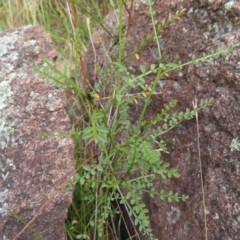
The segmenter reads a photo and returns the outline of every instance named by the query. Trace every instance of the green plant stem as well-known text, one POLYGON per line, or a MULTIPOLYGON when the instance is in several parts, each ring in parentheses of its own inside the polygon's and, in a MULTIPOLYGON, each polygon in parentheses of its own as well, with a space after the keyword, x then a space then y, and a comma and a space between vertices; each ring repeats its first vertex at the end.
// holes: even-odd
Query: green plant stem
POLYGON ((142 122, 145 114, 146 112, 147 107, 148 107, 152 96, 155 89, 156 89, 156 85, 158 81, 162 75, 162 73, 161 69, 158 69, 157 75, 156 76, 151 90, 148 95, 142 111, 141 110, 141 114, 138 121, 137 126, 135 131, 139 132, 141 125, 142 122))
MULTIPOLYGON (((122 57, 124 46, 123 35, 122 31, 123 25, 123 0, 119 0, 119 12, 118 29, 118 59, 118 63, 122 64, 121 63, 122 61, 122 57)), ((117 73, 117 89, 120 89, 121 83, 121 71, 118 70, 117 73)))
POLYGON ((159 59, 161 59, 161 51, 159 42, 158 38, 159 39, 156 27, 157 22, 156 21, 154 18, 154 11, 152 7, 154 2, 152 0, 148 0, 149 12, 151 17, 151 21, 155 38, 157 46, 158 51, 159 59))

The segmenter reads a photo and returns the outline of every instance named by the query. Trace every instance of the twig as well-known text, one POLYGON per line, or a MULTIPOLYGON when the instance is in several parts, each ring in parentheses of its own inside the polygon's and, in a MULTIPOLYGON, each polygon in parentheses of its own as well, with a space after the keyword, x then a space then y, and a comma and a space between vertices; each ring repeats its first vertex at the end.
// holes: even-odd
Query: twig
MULTIPOLYGON (((201 158, 200 143, 199 138, 200 138, 199 134, 199 130, 198 115, 198 110, 196 113, 196 117, 197 133, 197 142, 198 152, 198 156, 200 171, 201 184, 202 194, 202 200, 203 206, 204 218, 205 240, 208 240, 208 232, 207 223, 206 210, 205 195, 203 183, 203 178, 202 167, 201 158)), ((193 107, 197 107, 197 99, 195 96, 195 101, 193 103, 193 107)))
POLYGON ((125 7, 125 8, 127 11, 129 15, 128 18, 128 25, 126 33, 126 37, 128 37, 129 32, 131 24, 132 16, 133 6, 134 0, 131 0, 131 4, 129 10, 128 8, 125 1, 123 1, 123 3, 125 7))

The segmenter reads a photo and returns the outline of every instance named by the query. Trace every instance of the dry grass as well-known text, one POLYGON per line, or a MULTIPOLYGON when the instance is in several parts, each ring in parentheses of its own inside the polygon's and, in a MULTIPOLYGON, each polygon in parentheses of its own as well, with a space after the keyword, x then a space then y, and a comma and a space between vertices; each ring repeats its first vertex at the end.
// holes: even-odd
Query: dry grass
MULTIPOLYGON (((61 0, 0 0, 0 30, 5 30, 19 27, 30 24, 42 26, 49 34, 56 46, 61 60, 67 61, 72 59, 73 46, 72 39, 73 32, 68 18, 66 4, 68 1, 71 7, 71 1, 61 0)), ((75 0, 72 2, 76 2, 85 7, 93 14, 100 17, 107 13, 109 10, 109 0, 75 0)), ((77 8, 77 16, 79 32, 79 37, 81 38, 83 45, 83 49, 85 49, 88 41, 88 32, 86 24, 86 16, 80 8, 77 8)))

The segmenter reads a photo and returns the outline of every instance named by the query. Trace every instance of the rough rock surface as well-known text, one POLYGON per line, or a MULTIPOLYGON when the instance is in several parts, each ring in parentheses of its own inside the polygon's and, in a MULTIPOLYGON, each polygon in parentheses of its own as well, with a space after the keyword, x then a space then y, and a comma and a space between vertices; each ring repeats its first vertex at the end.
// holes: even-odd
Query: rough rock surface
MULTIPOLYGON (((163 88, 158 87, 159 95, 154 96, 149 107, 147 117, 151 119, 168 103, 173 100, 178 100, 178 104, 175 110, 179 111, 191 107, 196 97, 199 101, 214 98, 212 106, 199 113, 199 129, 200 147, 206 203, 208 234, 208 240, 236 240, 240 238, 240 190, 239 186, 240 178, 240 77, 240 52, 239 48, 240 38, 240 2, 223 0, 206 1, 159 0, 155 2, 156 17, 159 22, 178 11, 186 7, 186 11, 181 20, 173 23, 162 33, 164 44, 163 50, 166 62, 190 61, 192 55, 201 56, 203 52, 208 52, 212 49, 217 50, 221 47, 234 43, 238 45, 233 53, 217 59, 208 64, 202 62, 197 66, 190 66, 170 74, 163 88)), ((183 123, 164 137, 175 139, 169 146, 170 155, 164 155, 163 160, 170 163, 179 170, 181 177, 170 181, 164 188, 186 194, 190 197, 186 202, 174 203, 163 202, 156 198, 145 201, 150 209, 150 217, 154 235, 159 239, 184 240, 204 240, 204 220, 198 154, 196 120, 191 120, 183 123)), ((91 84, 101 81, 100 77, 94 73, 94 58, 103 69, 108 67, 108 57, 114 57, 116 45, 105 32, 100 29, 93 36, 95 50, 90 46, 85 58, 88 69, 88 78, 91 84), (104 42, 105 48, 100 45, 104 42), (107 48, 108 56, 105 53, 107 48)), ((135 45, 140 45, 141 40, 145 38, 147 34, 151 32, 150 21, 144 1, 135 1, 135 6, 132 18, 132 23, 128 38, 126 55, 131 54, 135 45)), ((140 64, 148 65, 158 62, 155 53, 156 44, 153 42, 139 53, 140 59, 132 58, 127 63, 129 70, 136 75, 140 74, 140 64)), ((117 35, 117 22, 114 14, 109 14, 106 18, 106 26, 113 35, 117 35)), ((139 107, 133 106, 129 116, 132 120, 137 119, 139 112, 139 107)), ((104 86, 101 91, 107 91, 109 83, 101 82, 104 86)), ((163 187, 159 181, 155 186, 163 187)), ((149 83, 152 78, 148 78, 149 83)))
POLYGON ((63 132, 70 129, 70 120, 64 108, 66 100, 65 90, 51 84, 33 71, 34 66, 42 66, 44 58, 54 62, 57 55, 49 36, 39 27, 26 26, 22 28, 0 33, 0 152, 0 239, 5 240, 13 239, 22 230, 25 225, 16 219, 12 214, 16 215, 27 223, 36 215, 35 221, 30 226, 33 230, 26 230, 17 238, 23 240, 43 239, 47 240, 54 239, 61 240, 65 239, 64 222, 67 216, 67 209, 71 202, 72 191, 63 192, 64 184, 74 171, 73 142, 69 137, 36 139, 36 134, 47 132, 63 132), (50 197, 51 199, 41 211, 37 212, 50 197))

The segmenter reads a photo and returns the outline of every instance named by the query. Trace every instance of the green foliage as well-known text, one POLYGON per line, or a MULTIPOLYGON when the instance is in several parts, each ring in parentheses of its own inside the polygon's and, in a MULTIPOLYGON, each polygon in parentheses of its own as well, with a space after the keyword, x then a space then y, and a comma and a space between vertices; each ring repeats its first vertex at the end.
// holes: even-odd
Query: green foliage
MULTIPOLYGON (((99 100, 95 97, 100 88, 100 84, 91 90, 81 88, 76 81, 46 62, 44 67, 36 70, 57 84, 67 87, 76 93, 83 112, 83 125, 73 132, 73 137, 76 143, 77 168, 88 157, 91 161, 77 171, 74 182, 67 184, 75 186, 72 206, 69 213, 70 217, 66 224, 69 239, 107 239, 111 236, 116 238, 120 236, 118 225, 123 222, 119 204, 124 208, 131 218, 136 228, 136 235, 139 231, 150 239, 155 239, 150 228, 147 206, 142 201, 143 194, 147 194, 152 198, 156 197, 169 202, 187 201, 188 196, 173 191, 165 192, 164 187, 170 178, 180 178, 180 173, 169 163, 162 160, 162 152, 167 153, 167 141, 162 140, 162 136, 184 121, 192 119, 198 112, 211 104, 212 99, 202 101, 199 106, 179 112, 174 111, 177 101, 173 100, 150 120, 145 120, 146 111, 157 86, 158 81, 171 71, 182 68, 188 65, 203 62, 210 62, 219 56, 224 55, 233 50, 235 46, 230 46, 217 52, 213 51, 209 54, 204 53, 200 58, 193 55, 189 62, 165 63, 162 56, 160 43, 162 30, 167 28, 172 22, 183 14, 184 10, 178 11, 175 15, 160 23, 155 19, 154 2, 149 0, 147 4, 151 21, 152 34, 143 39, 140 45, 135 47, 129 56, 123 55, 127 39, 123 33, 122 20, 124 6, 122 1, 118 1, 119 15, 118 57, 110 64, 109 69, 103 72, 99 69, 98 73, 101 77, 101 82, 106 83, 110 75, 115 72, 116 82, 109 84, 109 95, 101 96, 99 100), (141 74, 135 75, 129 71, 125 63, 130 58, 137 54, 152 41, 155 41, 158 48, 159 64, 142 65, 138 66, 141 74), (145 102, 134 127, 129 121, 128 114, 130 103, 137 101, 140 96, 145 96, 145 102), (145 80, 150 74, 155 76, 151 84, 147 86, 145 80), (154 181, 161 182, 161 190, 155 188, 154 181), (140 91, 130 95, 131 89, 140 91), (119 215, 121 220, 116 220, 119 215), (84 151, 79 151, 80 147, 84 151)), ((101 21, 85 9, 88 16, 94 18, 107 31, 101 21)), ((75 1, 77 6, 81 5, 75 1)))

